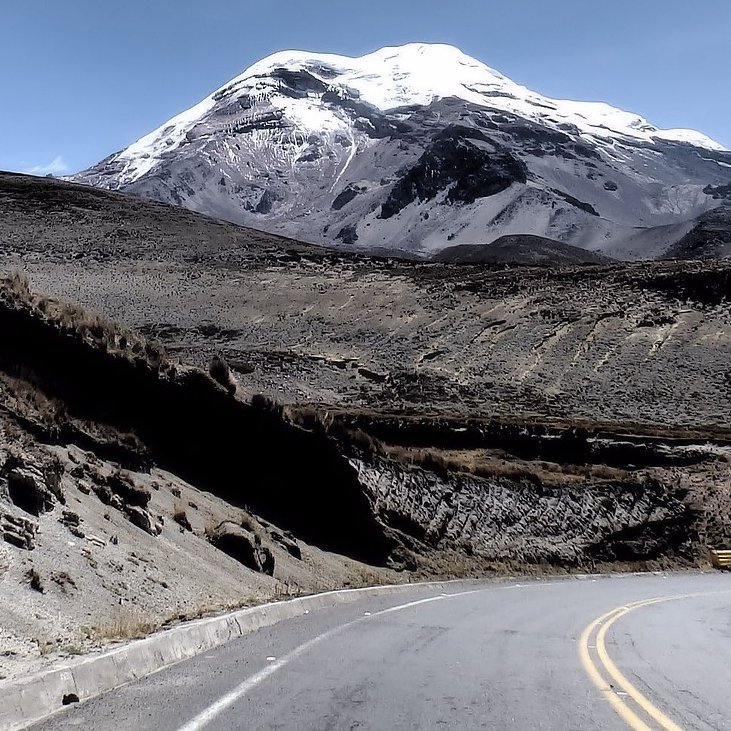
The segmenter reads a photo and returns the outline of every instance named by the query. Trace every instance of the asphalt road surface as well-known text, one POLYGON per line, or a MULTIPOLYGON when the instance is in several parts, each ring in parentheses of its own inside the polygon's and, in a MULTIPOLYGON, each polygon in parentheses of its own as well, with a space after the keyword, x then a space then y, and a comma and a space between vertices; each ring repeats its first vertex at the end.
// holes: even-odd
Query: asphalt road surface
POLYGON ((575 578, 562 580, 451 584, 445 594, 420 588, 388 598, 365 599, 348 606, 313 613, 258 632, 58 714, 34 729, 152 730, 159 731, 279 730, 504 729, 731 729, 731 575, 718 573, 575 578))

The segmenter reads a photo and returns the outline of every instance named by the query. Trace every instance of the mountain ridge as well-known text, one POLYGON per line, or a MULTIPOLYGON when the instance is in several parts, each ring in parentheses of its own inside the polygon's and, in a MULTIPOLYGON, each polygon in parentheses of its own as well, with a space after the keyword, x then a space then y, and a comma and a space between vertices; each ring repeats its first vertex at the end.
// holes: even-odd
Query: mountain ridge
POLYGON ((715 141, 693 130, 660 130, 643 118, 603 103, 554 100, 531 91, 453 47, 434 43, 385 48, 359 58, 285 50, 261 60, 195 105, 126 148, 76 176, 75 180, 171 203, 260 229, 336 246, 401 249, 426 255, 452 244, 488 241, 510 234, 535 234, 623 258, 652 258, 660 256, 693 228, 696 218, 726 202, 723 192, 731 181, 731 154, 715 141), (678 237, 655 245, 653 228, 688 223, 678 237), (464 195, 458 189, 466 180, 470 190, 464 195))

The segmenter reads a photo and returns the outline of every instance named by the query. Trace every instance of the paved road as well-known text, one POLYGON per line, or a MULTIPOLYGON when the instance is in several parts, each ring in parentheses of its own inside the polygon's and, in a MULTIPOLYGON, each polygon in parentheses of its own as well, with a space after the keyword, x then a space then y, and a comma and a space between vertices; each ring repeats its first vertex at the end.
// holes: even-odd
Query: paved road
POLYGON ((451 585, 446 596, 422 589, 386 599, 372 599, 292 620, 258 632, 97 699, 75 707, 34 728, 45 731, 65 729, 186 731, 243 729, 262 730, 518 729, 731 729, 731 575, 716 573, 659 575, 482 584, 451 585))

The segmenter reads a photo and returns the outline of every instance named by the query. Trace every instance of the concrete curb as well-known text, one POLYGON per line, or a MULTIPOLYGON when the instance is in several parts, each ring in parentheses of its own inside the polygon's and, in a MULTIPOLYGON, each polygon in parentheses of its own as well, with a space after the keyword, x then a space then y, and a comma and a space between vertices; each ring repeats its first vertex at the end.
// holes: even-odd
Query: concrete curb
POLYGON ((17 731, 33 724, 62 709, 64 696, 73 695, 83 701, 144 677, 164 668, 257 630, 316 610, 352 602, 362 598, 395 594, 415 589, 442 589, 455 582, 427 582, 335 591, 239 610, 224 615, 192 621, 98 654, 76 658, 30 675, 0 683, 0 730, 17 731))

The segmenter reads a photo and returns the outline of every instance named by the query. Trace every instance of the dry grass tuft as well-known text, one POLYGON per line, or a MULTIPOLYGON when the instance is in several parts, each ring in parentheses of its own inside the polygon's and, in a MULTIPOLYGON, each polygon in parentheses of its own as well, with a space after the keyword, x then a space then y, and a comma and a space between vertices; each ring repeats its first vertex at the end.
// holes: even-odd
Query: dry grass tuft
POLYGON ((161 344, 148 340, 141 335, 108 320, 77 305, 32 293, 27 276, 18 272, 7 275, 0 275, 0 301, 5 301, 15 307, 28 310, 41 320, 68 334, 74 335, 89 345, 100 349, 116 357, 123 357, 133 362, 144 364, 158 372, 175 372, 175 363, 169 359, 161 344))
POLYGON ((275 587, 273 595, 273 599, 277 601, 284 600, 291 598, 296 598, 304 595, 305 591, 295 582, 286 581, 278 581, 275 587))
POLYGON ((37 637, 35 641, 37 643, 40 656, 46 656, 51 654, 56 651, 58 645, 56 640, 51 638, 43 637, 37 637))
POLYGON ((205 538, 210 539, 214 535, 217 529, 221 523, 221 521, 213 518, 209 518, 205 523, 204 532, 205 538))
POLYGON ((26 298, 30 297, 30 285, 28 277, 19 271, 15 271, 8 275, 0 275, 0 286, 7 289, 10 292, 15 295, 22 298, 26 298))
POLYGON ((484 478, 499 478, 521 482, 529 482, 538 486, 555 486, 580 485, 588 482, 621 481, 630 474, 625 470, 604 465, 584 464, 561 464, 542 461, 525 461, 508 459, 486 450, 444 450, 382 445, 383 452, 388 457, 403 463, 420 467, 440 474, 457 473, 464 473, 484 478))
POLYGON ((224 388, 230 395, 234 395, 237 389, 237 385, 227 362, 221 354, 218 354, 213 357, 209 366, 209 374, 211 378, 224 388))
POLYGON ((185 507, 180 503, 176 502, 174 508, 172 517, 174 522, 178 524, 183 530, 192 531, 192 527, 188 518, 185 507))
POLYGON ((250 514, 246 512, 242 512, 239 521, 239 525, 246 530, 254 534, 258 534, 258 524, 250 514))
POLYGON ((155 631, 159 625, 131 610, 122 610, 117 616, 107 623, 97 627, 89 628, 88 632, 91 639, 99 641, 129 640, 142 638, 155 631))

